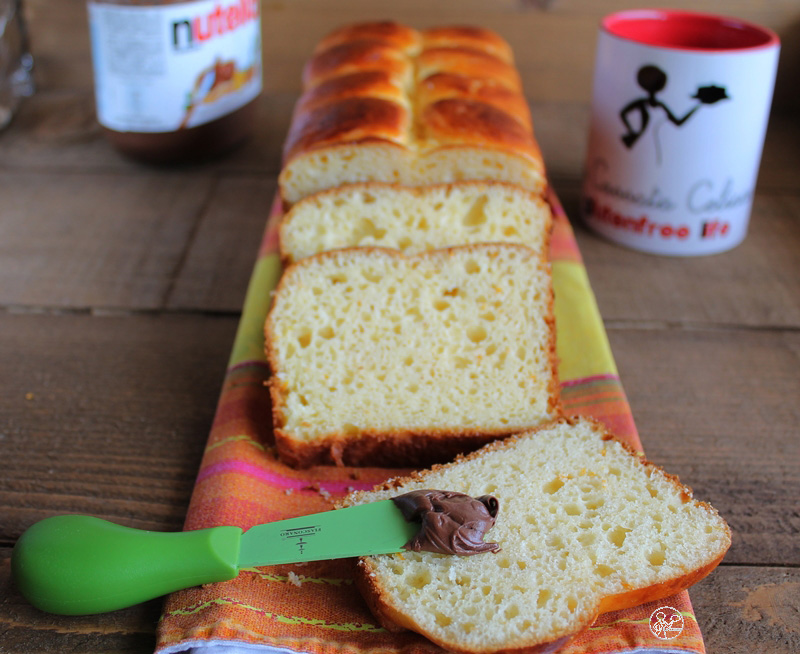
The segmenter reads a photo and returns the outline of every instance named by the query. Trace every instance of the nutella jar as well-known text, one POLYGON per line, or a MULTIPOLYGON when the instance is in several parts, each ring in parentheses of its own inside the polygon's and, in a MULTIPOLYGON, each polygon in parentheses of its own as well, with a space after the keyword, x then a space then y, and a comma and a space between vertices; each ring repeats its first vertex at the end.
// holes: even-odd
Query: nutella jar
POLYGON ((153 163, 169 163, 201 161, 224 153, 242 143, 251 133, 255 123, 256 102, 262 88, 260 9, 258 0, 89 0, 88 7, 98 120, 112 145, 129 157, 153 163))

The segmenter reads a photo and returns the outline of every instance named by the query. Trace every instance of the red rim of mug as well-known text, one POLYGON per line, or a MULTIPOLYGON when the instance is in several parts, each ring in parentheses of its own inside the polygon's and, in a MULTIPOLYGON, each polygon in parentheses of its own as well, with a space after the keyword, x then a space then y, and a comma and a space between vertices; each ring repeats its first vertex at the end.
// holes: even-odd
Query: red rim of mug
POLYGON ((781 44, 778 35, 770 29, 736 18, 712 14, 677 10, 643 9, 621 11, 608 15, 602 20, 601 27, 615 37, 645 45, 688 51, 714 53, 750 50, 772 47, 781 44))

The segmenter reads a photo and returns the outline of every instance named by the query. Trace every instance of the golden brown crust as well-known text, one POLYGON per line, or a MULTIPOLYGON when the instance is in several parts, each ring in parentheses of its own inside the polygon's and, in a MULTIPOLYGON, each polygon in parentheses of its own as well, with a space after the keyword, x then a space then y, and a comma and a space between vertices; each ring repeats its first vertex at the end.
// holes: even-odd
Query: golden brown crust
POLYGON ((307 89, 333 77, 357 72, 372 71, 381 71, 395 77, 410 78, 413 68, 413 62, 404 52, 388 44, 369 40, 359 40, 338 44, 313 56, 305 66, 303 74, 303 82, 307 89))
POLYGON ((489 54, 509 64, 513 64, 513 53, 508 43, 496 33, 485 28, 465 25, 466 26, 450 26, 430 28, 422 31, 423 44, 426 49, 452 47, 468 48, 489 54))
POLYGON ((361 40, 371 40, 391 45, 398 49, 405 51, 413 51, 419 48, 420 40, 420 33, 413 29, 392 21, 375 21, 346 25, 332 32, 320 40, 314 51, 316 53, 326 50, 338 44, 361 40))
POLYGON ((509 88, 496 79, 481 79, 450 72, 436 72, 425 78, 417 87, 417 96, 419 104, 423 106, 431 105, 440 100, 451 99, 470 99, 493 107, 498 110, 506 112, 528 130, 532 130, 532 122, 529 108, 526 99, 517 91, 509 88))
POLYGON ((301 154, 344 144, 362 144, 386 141, 403 146, 411 159, 442 148, 482 148, 520 159, 532 169, 534 177, 543 177, 544 165, 532 128, 530 113, 509 45, 498 35, 484 28, 468 27, 442 27, 419 32, 395 23, 385 22, 347 26, 324 38, 305 67, 303 77, 304 91, 296 107, 284 152, 285 167, 301 154), (335 126, 343 119, 348 126, 340 129, 335 126), (395 104, 394 111, 387 104, 395 104))

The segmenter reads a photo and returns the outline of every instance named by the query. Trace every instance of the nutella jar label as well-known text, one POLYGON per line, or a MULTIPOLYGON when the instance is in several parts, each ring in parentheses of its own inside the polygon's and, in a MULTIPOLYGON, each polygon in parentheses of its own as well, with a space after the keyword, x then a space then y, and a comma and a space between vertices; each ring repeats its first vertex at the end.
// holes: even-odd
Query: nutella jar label
POLYGON ((202 1, 152 6, 122 6, 92 2, 88 3, 98 121, 104 126, 115 131, 157 133, 177 131, 210 122, 237 110, 259 95, 262 85, 259 1, 255 0, 200 0, 202 1))

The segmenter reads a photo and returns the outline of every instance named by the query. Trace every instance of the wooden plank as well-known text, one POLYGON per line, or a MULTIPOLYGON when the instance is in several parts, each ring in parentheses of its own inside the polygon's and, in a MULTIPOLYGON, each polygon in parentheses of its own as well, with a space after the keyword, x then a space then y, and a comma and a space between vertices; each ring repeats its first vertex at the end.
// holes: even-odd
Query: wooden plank
POLYGON ((0 314, 0 359, 2 366, 0 403, 0 544, 10 545, 32 522, 53 514, 71 512, 88 513, 140 528, 159 530, 180 530, 217 402, 238 318, 172 314, 160 316, 18 315, 0 314))
POLYGON ((269 212, 276 193, 276 181, 270 178, 238 176, 221 180, 217 186, 202 219, 167 303, 169 309, 193 309, 240 312, 243 304, 245 293, 256 259, 269 212))
POLYGON ((800 333, 753 330, 681 329, 613 327, 609 329, 610 342, 647 457, 694 488, 697 498, 711 502, 728 521, 734 533, 733 544, 726 558, 727 563, 798 566, 800 559, 800 455, 797 439, 797 426, 800 422, 800 374, 800 333))
POLYGON ((579 217, 579 188, 576 183, 555 183, 555 187, 572 221, 602 315, 606 321, 641 321, 672 325, 708 324, 720 326, 795 328, 800 326, 800 277, 797 273, 796 254, 800 245, 800 200, 795 195, 757 194, 748 235, 743 244, 728 252, 713 256, 681 258, 656 256, 631 250, 604 240, 586 229, 579 217))
POLYGON ((202 173, 163 172, 135 175, 95 175, 6 173, 0 177, 0 195, 3 199, 3 236, 0 242, 0 304, 13 306, 158 308, 162 306, 173 275, 180 263, 191 233, 209 196, 210 178, 202 173))
POLYGON ((756 651, 760 654, 792 654, 800 651, 800 620, 798 614, 800 603, 800 571, 795 568, 755 568, 723 565, 690 590, 690 597, 703 633, 707 651, 716 654, 737 654, 756 651))

